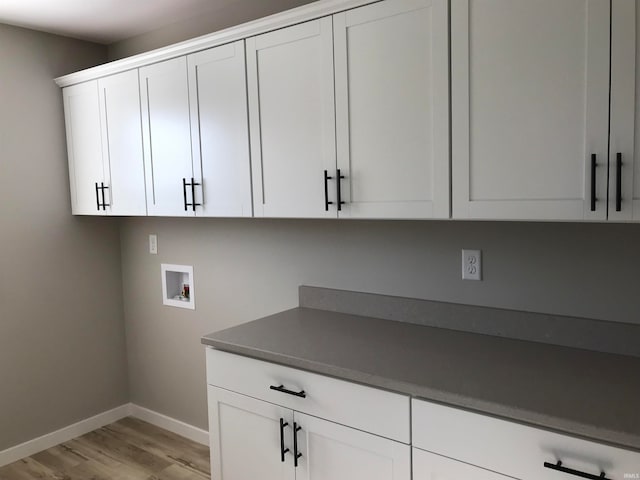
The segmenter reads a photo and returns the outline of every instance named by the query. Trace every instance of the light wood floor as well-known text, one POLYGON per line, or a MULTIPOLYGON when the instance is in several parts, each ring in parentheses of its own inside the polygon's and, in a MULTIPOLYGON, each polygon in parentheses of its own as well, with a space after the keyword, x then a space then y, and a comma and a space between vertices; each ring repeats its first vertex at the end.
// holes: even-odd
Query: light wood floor
POLYGON ((6 466, 0 469, 0 480, 180 480, 201 480, 210 478, 209 448, 137 419, 129 417, 75 439, 6 466))

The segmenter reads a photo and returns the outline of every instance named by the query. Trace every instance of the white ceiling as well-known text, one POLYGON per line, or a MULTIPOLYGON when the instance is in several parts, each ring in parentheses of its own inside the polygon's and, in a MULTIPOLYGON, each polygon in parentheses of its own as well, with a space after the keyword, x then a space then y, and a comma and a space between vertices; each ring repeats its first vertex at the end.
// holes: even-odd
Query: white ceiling
POLYGON ((150 31, 163 26, 193 17, 201 13, 223 8, 238 0, 0 0, 0 22, 92 41, 104 44, 108 44, 150 31))

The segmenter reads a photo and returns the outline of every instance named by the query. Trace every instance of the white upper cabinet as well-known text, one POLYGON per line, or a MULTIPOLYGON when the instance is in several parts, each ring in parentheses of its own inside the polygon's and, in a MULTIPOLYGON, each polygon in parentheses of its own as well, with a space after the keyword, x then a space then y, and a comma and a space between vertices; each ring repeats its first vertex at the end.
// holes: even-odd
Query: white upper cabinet
POLYGON ((100 106, 97 80, 68 87, 63 90, 63 96, 66 128, 70 183, 72 211, 73 215, 103 215, 107 211, 101 206, 102 202, 102 187, 105 181, 102 153, 102 137, 100 115, 100 106))
POLYGON ((196 207, 196 216, 215 216, 252 217, 251 177, 250 168, 244 41, 238 41, 233 43, 197 53, 188 56, 188 67, 190 102, 192 150, 195 182, 201 184, 195 188, 196 200, 202 207, 196 207))
POLYGON ((98 80, 102 124, 103 154, 105 174, 105 202, 109 205, 106 212, 112 215, 131 216, 146 215, 145 182, 144 161, 143 157, 139 82, 137 70, 132 70, 98 80))
POLYGON ((635 0, 385 0, 372 2, 347 0, 310 6, 157 52, 55 80, 63 86, 73 214, 239 217, 415 219, 431 218, 584 221, 640 221, 640 109, 640 7, 635 0))
POLYGON ((492 0, 451 0, 451 14, 453 218, 511 219, 603 220, 607 218, 607 203, 610 31, 610 0, 540 0, 534 1, 492 0))
POLYGON ((449 199, 450 184, 449 165, 449 32, 448 5, 446 0, 397 0, 377 3, 334 15, 334 34, 337 141, 337 165, 342 175, 340 217, 369 218, 448 218, 450 214, 449 199))
POLYGON ((65 88, 63 93, 66 119, 72 203, 72 214, 109 215, 146 215, 144 163, 142 149, 141 117, 139 87, 137 70, 133 70, 65 88))
POLYGON ((330 16, 247 39, 247 65, 250 124, 254 215, 261 217, 300 217, 311 218, 336 217, 335 209, 325 208, 325 201, 335 201, 335 182, 325 196, 324 172, 334 172, 336 163, 335 150, 335 124, 332 25, 330 16))
POLYGON ((640 11, 635 0, 612 0, 611 87, 611 107, 609 193, 609 219, 619 221, 640 220, 640 168, 635 167, 640 161, 640 91, 640 37, 637 32, 640 21, 640 11))
POLYGON ((143 118, 143 131, 146 179, 147 210, 149 215, 170 216, 194 216, 193 194, 200 186, 192 186, 193 173, 191 151, 191 134, 186 56, 173 59, 139 69, 143 118))

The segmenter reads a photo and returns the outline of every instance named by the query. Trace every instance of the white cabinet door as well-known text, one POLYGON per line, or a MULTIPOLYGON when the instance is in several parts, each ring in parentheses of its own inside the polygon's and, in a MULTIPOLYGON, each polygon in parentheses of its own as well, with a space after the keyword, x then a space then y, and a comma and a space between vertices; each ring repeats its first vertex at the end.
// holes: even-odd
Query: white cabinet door
POLYGON ((617 221, 640 220, 640 169, 636 166, 640 160, 640 80, 640 37, 637 32, 640 21, 640 9, 636 4, 636 0, 613 0, 612 5, 611 83, 611 107, 609 193, 609 219, 617 221))
POLYGON ((72 214, 77 215, 103 215, 107 212, 100 206, 102 202, 101 192, 98 188, 105 181, 103 168, 102 149, 102 140, 100 116, 100 109, 97 80, 63 88, 63 94, 69 167, 72 214))
POLYGON ((295 476, 292 453, 293 447, 291 443, 292 437, 293 414, 291 410, 212 386, 208 386, 209 420, 212 478, 219 480, 247 480, 251 479, 270 480, 294 480, 295 476), (289 448, 282 461, 280 420, 287 424, 283 428, 285 449, 289 448))
POLYGON ((147 209, 149 215, 172 216, 194 216, 193 207, 185 205, 193 203, 190 184, 193 174, 191 152, 189 98, 186 56, 173 59, 139 69, 143 117, 143 131, 147 192, 147 209))
POLYGON ((508 480, 514 477, 508 477, 468 464, 457 461, 421 450, 413 448, 413 480, 460 480, 464 479, 473 480, 508 480))
POLYGON ((296 472, 296 480, 352 480, 356 479, 379 480, 411 480, 410 446, 317 418, 294 412, 294 427, 299 429, 296 434, 297 451, 300 455, 296 472))
POLYGON ((574 219, 605 220, 607 215, 607 185, 610 34, 610 0, 540 0, 534 1, 492 0, 451 0, 451 14, 453 218, 517 219, 574 219), (594 181, 595 209, 591 210, 592 154, 596 161, 594 181))
MULTIPOLYGON (((628 0, 624 2, 626 11, 632 12, 635 8, 635 16, 631 14, 631 18, 636 18, 634 35, 631 33, 629 28, 622 29, 622 35, 628 34, 631 39, 636 39, 635 48, 635 96, 634 101, 629 103, 635 105, 635 116, 634 114, 635 125, 634 156, 627 156, 633 163, 626 163, 624 174, 624 182, 625 186, 631 177, 631 186, 626 186, 627 191, 623 193, 623 199, 632 199, 633 211, 633 220, 640 221, 640 8, 634 0, 628 0)), ((622 0, 614 0, 613 5, 614 13, 621 7, 622 0)), ((616 15, 616 19, 621 18, 616 15)), ((624 58, 632 58, 628 56, 624 58)), ((625 12, 623 9, 623 16, 625 12)))
POLYGON ((188 62, 192 133, 192 151, 194 163, 194 178, 202 187, 196 189, 196 202, 203 205, 196 208, 196 216, 215 216, 252 217, 252 208, 248 121, 247 113, 245 53, 244 40, 232 43, 187 56, 188 62))
MULTIPOLYGON (((335 171, 335 131, 332 23, 330 16, 247 39, 247 65, 254 204, 254 215, 268 217, 302 217, 311 218, 336 217, 335 207, 325 209, 324 171, 335 171)), ((327 194, 335 203, 335 183, 327 194)))
POLYGON ((446 0, 398 0, 377 3, 334 15, 337 139, 337 165, 345 179, 341 181, 341 197, 344 202, 339 217, 374 218, 449 218, 450 175, 449 170, 449 74, 448 4, 446 0))
POLYGON ((105 190, 106 203, 110 205, 106 210, 110 215, 146 216, 145 179, 142 138, 139 79, 136 69, 100 79, 98 83, 102 123, 103 155, 105 174, 105 183, 109 186, 105 190))

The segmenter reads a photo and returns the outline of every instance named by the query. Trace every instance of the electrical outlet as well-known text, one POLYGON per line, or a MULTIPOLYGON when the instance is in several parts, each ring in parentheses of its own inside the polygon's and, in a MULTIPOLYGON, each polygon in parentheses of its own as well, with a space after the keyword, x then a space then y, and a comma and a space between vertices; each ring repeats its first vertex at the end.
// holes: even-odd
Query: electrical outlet
POLYGON ((150 234, 149 237, 149 253, 152 254, 157 254, 158 252, 157 235, 155 234, 150 234))
POLYGON ((481 255, 481 250, 470 250, 462 249, 462 278, 466 280, 482 280, 481 255))

